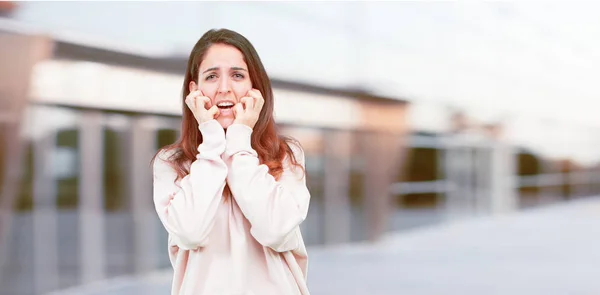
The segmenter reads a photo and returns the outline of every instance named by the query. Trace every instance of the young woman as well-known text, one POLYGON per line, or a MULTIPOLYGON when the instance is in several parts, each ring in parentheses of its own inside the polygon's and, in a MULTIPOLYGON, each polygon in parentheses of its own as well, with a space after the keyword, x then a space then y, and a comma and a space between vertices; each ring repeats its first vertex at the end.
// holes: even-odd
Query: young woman
POLYGON ((153 197, 157 213, 168 234, 169 255, 174 271, 171 294, 192 295, 268 295, 309 294, 306 282, 308 257, 299 226, 307 214, 310 197, 305 180, 303 151, 297 143, 278 135, 273 117, 273 94, 269 78, 255 49, 245 37, 233 31, 224 29, 207 31, 194 46, 189 58, 183 88, 183 115, 181 135, 177 142, 160 150, 155 157, 153 165, 154 184, 153 197))

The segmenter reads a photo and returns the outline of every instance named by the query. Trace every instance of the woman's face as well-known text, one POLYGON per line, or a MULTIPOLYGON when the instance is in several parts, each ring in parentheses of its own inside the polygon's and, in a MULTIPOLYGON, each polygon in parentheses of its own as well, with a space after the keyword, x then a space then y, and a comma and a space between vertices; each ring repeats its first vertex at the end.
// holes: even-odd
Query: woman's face
POLYGON ((233 105, 239 102, 242 97, 247 96, 248 91, 252 89, 252 84, 250 79, 247 65, 244 60, 242 53, 236 48, 232 46, 224 44, 214 44, 208 50, 199 67, 198 79, 197 84, 193 81, 189 84, 190 91, 201 90, 203 94, 211 99, 211 107, 216 104, 219 108, 219 114, 216 119, 224 129, 232 124, 235 118, 233 112, 233 105))

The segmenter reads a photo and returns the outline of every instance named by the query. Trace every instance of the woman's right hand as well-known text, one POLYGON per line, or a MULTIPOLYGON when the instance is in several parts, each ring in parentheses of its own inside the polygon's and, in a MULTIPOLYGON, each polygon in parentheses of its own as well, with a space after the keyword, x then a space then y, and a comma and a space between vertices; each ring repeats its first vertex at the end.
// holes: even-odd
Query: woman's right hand
POLYGON ((216 118, 219 114, 219 108, 215 105, 211 106, 211 102, 210 98, 205 96, 199 89, 190 93, 186 98, 185 102, 186 104, 193 114, 198 123, 198 125, 216 118))

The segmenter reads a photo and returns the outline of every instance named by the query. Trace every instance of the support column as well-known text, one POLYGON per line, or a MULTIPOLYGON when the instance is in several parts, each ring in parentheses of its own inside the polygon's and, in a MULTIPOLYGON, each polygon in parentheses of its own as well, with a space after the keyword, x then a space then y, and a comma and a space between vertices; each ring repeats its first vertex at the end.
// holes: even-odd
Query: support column
POLYGON ((59 285, 58 252, 58 242, 56 196, 57 196, 56 185, 52 169, 53 153, 55 149, 56 134, 54 130, 34 143, 33 209, 33 242, 34 286, 35 293, 39 294, 57 289, 59 285))
POLYGON ((512 213, 518 209, 518 193, 519 189, 516 185, 515 178, 518 174, 517 168, 518 162, 518 155, 515 154, 515 149, 511 145, 500 142, 494 142, 492 150, 492 158, 490 184, 490 192, 491 214, 501 214, 512 213))
POLYGON ((157 256, 159 252, 158 223, 152 197, 152 169, 150 165, 150 160, 156 151, 155 146, 155 130, 153 126, 151 117, 135 117, 132 121, 131 137, 130 144, 130 158, 131 164, 129 168, 129 172, 131 199, 131 207, 134 225, 135 265, 135 273, 141 274, 155 269, 158 265, 158 261, 157 256))
POLYGON ((474 182, 475 208, 475 215, 484 216, 491 213, 492 184, 495 173, 494 169, 499 168, 494 166, 493 160, 494 146, 492 142, 485 140, 475 146, 475 159, 473 168, 475 180, 474 182))
POLYGON ((105 246, 103 177, 103 150, 104 142, 102 120, 102 113, 95 111, 87 111, 80 114, 79 134, 78 140, 80 159, 79 212, 79 232, 81 283, 85 284, 104 279, 106 275, 106 261, 105 246))
POLYGON ((452 134, 445 138, 446 153, 445 162, 445 172, 449 191, 446 204, 446 216, 451 221, 461 219, 471 215, 474 206, 473 199, 473 188, 472 184, 473 176, 472 170, 473 166, 472 147, 466 145, 466 140, 458 135, 452 134))
POLYGON ((382 237, 387 229, 389 219, 396 207, 392 205, 391 194, 391 185, 398 174, 401 166, 404 160, 403 153, 403 143, 405 139, 403 135, 392 133, 378 133, 372 132, 363 135, 363 148, 365 163, 364 199, 366 211, 367 231, 368 240, 375 241, 382 237))

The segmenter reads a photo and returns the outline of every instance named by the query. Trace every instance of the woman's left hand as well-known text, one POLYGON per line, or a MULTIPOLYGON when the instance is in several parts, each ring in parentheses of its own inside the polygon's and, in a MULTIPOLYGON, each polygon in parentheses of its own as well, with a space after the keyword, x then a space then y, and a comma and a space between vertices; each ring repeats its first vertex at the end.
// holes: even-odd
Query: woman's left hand
POLYGON ((235 118, 234 123, 240 123, 253 128, 258 120, 262 108, 264 104, 264 99, 260 91, 256 89, 248 90, 247 96, 241 98, 239 103, 236 104, 233 108, 235 118))

